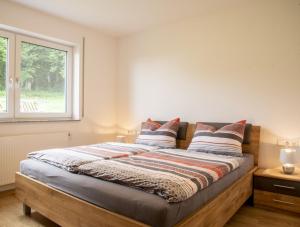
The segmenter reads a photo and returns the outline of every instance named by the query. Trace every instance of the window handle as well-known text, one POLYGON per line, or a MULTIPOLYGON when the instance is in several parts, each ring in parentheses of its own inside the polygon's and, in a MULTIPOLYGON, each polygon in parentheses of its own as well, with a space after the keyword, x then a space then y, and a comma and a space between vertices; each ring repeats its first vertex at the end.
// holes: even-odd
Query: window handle
POLYGON ((274 199, 272 200, 275 202, 289 205, 294 205, 294 203, 280 200, 274 199))
POLYGON ((19 77, 15 77, 15 85, 18 89, 20 86, 20 78, 19 77))
POLYGON ((13 77, 9 77, 9 88, 12 88, 14 80, 13 81, 13 77))
POLYGON ((288 189, 295 190, 295 187, 291 186, 280 185, 278 184, 273 184, 274 187, 283 188, 288 189))

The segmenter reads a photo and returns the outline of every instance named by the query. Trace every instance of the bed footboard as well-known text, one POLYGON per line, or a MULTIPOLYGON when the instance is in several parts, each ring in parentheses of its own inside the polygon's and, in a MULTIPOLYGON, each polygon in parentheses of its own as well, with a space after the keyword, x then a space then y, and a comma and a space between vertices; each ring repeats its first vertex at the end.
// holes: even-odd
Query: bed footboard
POLYGON ((253 194, 253 174, 258 167, 254 167, 254 168, 241 178, 219 195, 193 214, 188 217, 175 226, 177 227, 223 227, 226 223, 253 194))
POLYGON ((30 215, 31 211, 31 208, 58 224, 65 227, 98 227, 102 226, 109 227, 119 227, 123 226, 130 227, 146 227, 147 225, 121 215, 109 211, 82 200, 44 184, 20 173, 16 173, 16 196, 23 204, 23 211, 25 215, 30 215))
MULTIPOLYGON (((16 197, 23 202, 23 211, 25 215, 30 215, 32 208, 51 220, 62 226, 83 227, 98 227, 102 226, 109 227, 146 227, 147 225, 126 217, 96 206, 44 184, 20 173, 16 173, 16 197)), ((257 167, 255 167, 223 192, 194 213, 177 224, 176 227, 222 227, 237 211, 247 200, 253 194, 253 174, 257 167)))

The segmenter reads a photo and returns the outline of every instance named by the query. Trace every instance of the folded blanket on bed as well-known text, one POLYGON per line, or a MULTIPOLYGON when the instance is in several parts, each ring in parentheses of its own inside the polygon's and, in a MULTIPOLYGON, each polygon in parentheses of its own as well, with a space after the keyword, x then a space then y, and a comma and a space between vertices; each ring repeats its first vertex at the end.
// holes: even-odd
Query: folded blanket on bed
POLYGON ((191 197, 198 191, 209 186, 209 185, 218 180, 239 166, 240 158, 228 156, 200 153, 186 152, 182 150, 171 149, 169 150, 162 150, 135 155, 130 157, 111 160, 99 161, 92 162, 79 166, 79 173, 81 173, 108 181, 117 183, 131 187, 143 190, 150 193, 156 194, 170 202, 181 202, 191 197))
POLYGON ((119 158, 151 151, 152 150, 158 149, 158 147, 143 145, 136 144, 114 143, 101 143, 103 144, 98 144, 83 146, 73 147, 69 148, 53 149, 45 150, 34 152, 28 153, 28 158, 38 160, 58 167, 66 170, 70 172, 77 172, 80 165, 89 163, 95 161, 106 159, 119 158))

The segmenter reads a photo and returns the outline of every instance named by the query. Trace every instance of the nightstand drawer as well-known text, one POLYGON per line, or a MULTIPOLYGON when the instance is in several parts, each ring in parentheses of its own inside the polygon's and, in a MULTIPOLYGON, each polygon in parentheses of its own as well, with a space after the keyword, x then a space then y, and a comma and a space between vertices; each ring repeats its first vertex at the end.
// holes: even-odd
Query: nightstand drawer
POLYGON ((254 179, 254 188, 257 189, 272 192, 277 193, 294 196, 300 197, 300 182, 286 180, 280 179, 271 178, 267 177, 255 176, 254 179))
POLYGON ((259 206, 270 207, 298 213, 300 213, 300 198, 291 196, 285 195, 269 192, 257 190, 254 190, 254 204, 259 206))

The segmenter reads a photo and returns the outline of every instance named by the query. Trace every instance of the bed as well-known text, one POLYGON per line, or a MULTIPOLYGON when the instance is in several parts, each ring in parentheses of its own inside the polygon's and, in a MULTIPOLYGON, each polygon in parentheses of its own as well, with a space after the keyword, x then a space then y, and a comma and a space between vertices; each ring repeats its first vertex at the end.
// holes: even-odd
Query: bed
MULTIPOLYGON (((88 176, 73 174, 53 166, 33 160, 24 160, 21 164, 21 173, 16 173, 16 192, 17 196, 24 204, 24 214, 30 214, 30 207, 34 209, 55 222, 63 226, 161 226, 165 227, 174 226, 223 226, 229 219, 252 194, 252 175, 258 160, 258 151, 260 127, 256 126, 247 125, 245 135, 245 140, 243 146, 243 152, 246 154, 240 167, 213 184, 207 188, 200 191, 192 197, 180 203, 170 204, 163 199, 155 195, 131 188, 97 179, 88 176)), ((194 125, 189 125, 186 135, 181 137, 178 141, 178 147, 185 149, 190 142, 194 131, 194 125)), ((219 127, 225 124, 212 124, 219 127)))

